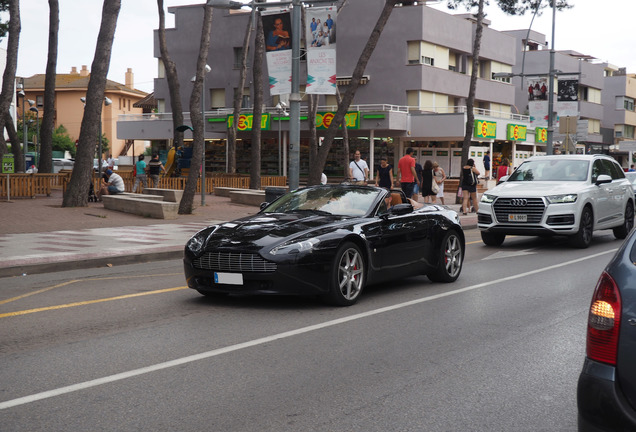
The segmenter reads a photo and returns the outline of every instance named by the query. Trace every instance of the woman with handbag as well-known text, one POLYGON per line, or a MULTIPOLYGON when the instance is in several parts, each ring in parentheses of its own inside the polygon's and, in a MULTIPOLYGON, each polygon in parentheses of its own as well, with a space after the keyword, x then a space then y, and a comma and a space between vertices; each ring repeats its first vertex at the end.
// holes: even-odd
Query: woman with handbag
POLYGON ((477 189, 478 181, 478 177, 480 173, 475 166, 473 158, 467 160, 466 164, 462 169, 462 179, 461 184, 463 197, 462 212, 465 216, 467 214, 470 208, 469 199, 472 200, 474 213, 478 211, 477 189))
POLYGON ((433 171, 434 179, 439 189, 436 196, 440 201, 443 206, 445 204, 444 199, 444 181, 446 180, 446 176, 445 172, 439 165, 437 161, 433 161, 433 171))

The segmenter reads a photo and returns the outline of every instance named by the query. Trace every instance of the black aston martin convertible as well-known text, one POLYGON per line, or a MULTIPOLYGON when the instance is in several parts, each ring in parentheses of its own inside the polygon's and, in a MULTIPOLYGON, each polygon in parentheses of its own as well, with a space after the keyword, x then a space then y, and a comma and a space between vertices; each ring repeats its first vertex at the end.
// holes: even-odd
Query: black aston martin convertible
POLYGON ((347 306, 355 303, 366 285, 422 274, 427 275, 432 281, 454 282, 461 273, 465 248, 464 234, 456 212, 442 206, 426 205, 416 210, 401 191, 390 191, 374 187, 343 184, 306 187, 287 194, 270 203, 264 203, 260 212, 252 216, 208 227, 195 234, 186 244, 184 258, 185 275, 189 287, 205 295, 224 293, 245 294, 283 294, 318 295, 337 305, 347 306))

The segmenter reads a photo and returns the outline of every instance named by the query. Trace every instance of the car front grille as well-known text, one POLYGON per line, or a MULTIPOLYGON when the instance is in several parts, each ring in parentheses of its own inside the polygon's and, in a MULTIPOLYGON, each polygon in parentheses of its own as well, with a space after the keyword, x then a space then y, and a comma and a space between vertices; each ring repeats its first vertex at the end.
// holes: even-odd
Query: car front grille
POLYGON ((227 272, 254 273, 254 272, 263 273, 275 272, 277 268, 276 263, 270 262, 263 259, 260 255, 251 253, 215 252, 207 252, 192 261, 195 268, 214 271, 227 272))
POLYGON ((537 224, 541 222, 545 209, 545 204, 541 198, 498 198, 494 204, 494 209, 496 218, 499 223, 509 223, 509 215, 527 215, 527 222, 513 222, 516 223, 537 224))

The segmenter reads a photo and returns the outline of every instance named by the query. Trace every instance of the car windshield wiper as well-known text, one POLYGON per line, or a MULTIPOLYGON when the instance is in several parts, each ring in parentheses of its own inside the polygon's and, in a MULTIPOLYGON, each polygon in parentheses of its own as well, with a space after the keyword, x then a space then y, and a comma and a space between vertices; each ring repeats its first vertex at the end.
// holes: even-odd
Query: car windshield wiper
POLYGON ((333 216, 333 214, 329 212, 321 210, 315 209, 295 209, 288 212, 293 212, 310 213, 320 215, 333 216))

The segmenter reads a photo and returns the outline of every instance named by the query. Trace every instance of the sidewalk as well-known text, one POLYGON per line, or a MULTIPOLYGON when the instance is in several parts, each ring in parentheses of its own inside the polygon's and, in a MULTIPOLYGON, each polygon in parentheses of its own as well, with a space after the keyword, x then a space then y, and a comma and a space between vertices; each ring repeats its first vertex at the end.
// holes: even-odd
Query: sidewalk
MULTIPOLYGON (((135 263, 180 258, 186 242, 195 232, 208 225, 257 213, 258 207, 231 203, 229 198, 206 195, 206 206, 201 207, 200 195, 195 196, 195 208, 192 215, 179 215, 177 220, 152 219, 104 209, 102 203, 88 203, 88 207, 78 208, 61 208, 62 196, 61 190, 54 190, 51 197, 41 197, 0 201, 0 214, 2 218, 0 225, 0 277, 17 276, 33 273, 135 263)), ((476 213, 460 217, 464 229, 476 227, 476 213)), ((448 206, 459 212, 459 205, 452 204, 448 206)))

